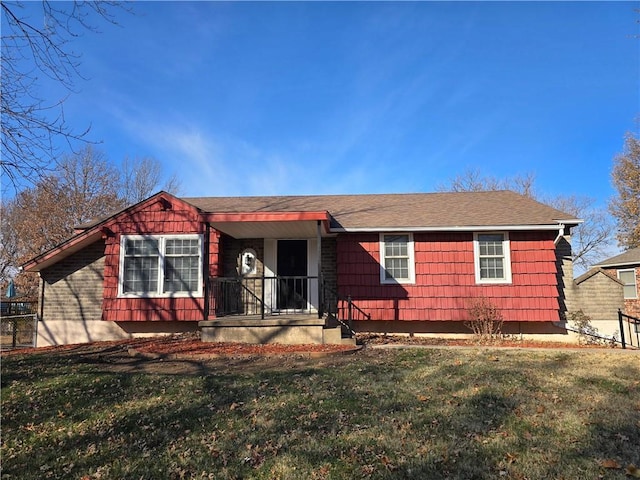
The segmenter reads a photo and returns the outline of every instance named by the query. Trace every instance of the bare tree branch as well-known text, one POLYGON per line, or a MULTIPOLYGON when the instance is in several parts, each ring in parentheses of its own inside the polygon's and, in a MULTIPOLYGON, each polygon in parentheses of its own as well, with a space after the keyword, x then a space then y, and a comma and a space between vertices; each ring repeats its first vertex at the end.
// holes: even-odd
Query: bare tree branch
MULTIPOLYGON (((153 194, 160 188, 162 175, 162 168, 160 163, 155 159, 150 157, 134 158, 125 157, 122 163, 121 172, 122 177, 120 195, 126 204, 132 204, 143 200, 153 194)), ((175 195, 179 194, 180 186, 180 182, 174 173, 164 184, 162 189, 175 195)))
POLYGON ((72 152, 78 145, 90 141, 87 137, 90 127, 80 130, 71 129, 66 120, 63 105, 69 94, 74 92, 76 79, 83 78, 79 71, 81 55, 72 50, 71 41, 86 31, 97 32, 92 20, 105 20, 115 24, 115 11, 126 10, 119 2, 110 1, 76 2, 52 2, 44 0, 42 4, 42 16, 39 24, 34 18, 29 18, 23 3, 3 1, 0 5, 3 19, 2 46, 2 77, 0 109, 1 120, 2 156, 0 160, 1 172, 8 182, 4 181, 4 190, 11 186, 16 193, 23 185, 33 184, 51 171, 59 154, 59 139, 63 140, 72 152), (41 75, 56 82, 69 92, 61 98, 45 100, 39 92, 41 75))
MULTIPOLYGON (((32 294, 37 285, 37 276, 25 274, 16 276, 20 264, 44 252, 73 235, 75 227, 98 217, 104 217, 131 203, 135 203, 158 191, 161 185, 162 171, 160 163, 151 157, 133 160, 125 159, 121 169, 116 168, 102 153, 89 144, 76 153, 62 157, 53 171, 43 176, 34 185, 20 191, 14 198, 3 202, 0 220, 0 284, 14 276, 22 292, 32 294)), ((170 185, 165 185, 165 190, 175 193, 179 183, 174 175, 169 178, 170 185)))
POLYGON ((549 205, 559 210, 585 220, 572 230, 572 247, 574 264, 581 270, 585 270, 605 255, 611 243, 612 222, 604 210, 595 207, 595 200, 589 197, 568 196, 560 195, 554 197, 544 198, 535 191, 535 175, 531 173, 525 175, 502 179, 482 175, 478 169, 469 169, 455 177, 447 184, 437 187, 441 191, 472 191, 511 190, 549 205))

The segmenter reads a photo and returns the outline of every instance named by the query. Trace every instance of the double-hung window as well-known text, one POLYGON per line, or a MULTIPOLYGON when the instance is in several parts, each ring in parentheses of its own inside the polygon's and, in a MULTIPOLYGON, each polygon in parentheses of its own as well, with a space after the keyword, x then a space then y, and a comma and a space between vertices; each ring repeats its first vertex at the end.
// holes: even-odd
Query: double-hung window
POLYGON ((625 269, 623 270, 618 270, 618 277, 620 281, 624 284, 623 290, 625 299, 634 299, 638 298, 637 289, 635 269, 625 269))
POLYGON ((475 233, 474 238, 475 274, 477 283, 511 283, 510 246, 507 233, 475 233))
POLYGON ((120 274, 119 283, 119 294, 123 296, 153 297, 172 296, 202 296, 202 237, 198 235, 179 235, 135 236, 123 236, 121 242, 120 274))
POLYGON ((380 241, 381 271, 381 283, 415 283, 414 252, 413 238, 412 234, 380 234, 380 241))

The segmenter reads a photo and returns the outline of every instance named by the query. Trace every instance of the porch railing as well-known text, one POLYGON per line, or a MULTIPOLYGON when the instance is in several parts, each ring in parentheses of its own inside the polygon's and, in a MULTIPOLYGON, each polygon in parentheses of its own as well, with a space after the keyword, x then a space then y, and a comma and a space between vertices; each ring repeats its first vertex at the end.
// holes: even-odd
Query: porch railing
POLYGON ((316 276, 272 276, 270 277, 210 277, 208 283, 208 308, 210 313, 215 313, 216 317, 235 315, 259 316, 263 318, 267 316, 289 314, 317 314, 320 319, 325 313, 330 321, 340 325, 345 333, 354 335, 353 321, 370 320, 370 315, 358 307, 350 296, 342 296, 316 276))
POLYGON ((618 315, 620 330, 622 348, 624 349, 628 346, 632 348, 640 348, 640 318, 639 318, 624 314, 619 308, 618 315))
POLYGON ((320 317, 323 313, 322 300, 318 287, 319 278, 311 276, 274 276, 270 277, 215 277, 209 278, 208 291, 208 299, 209 311, 219 317, 230 315, 258 315, 262 318, 268 316, 286 314, 309 314, 318 313, 320 317))

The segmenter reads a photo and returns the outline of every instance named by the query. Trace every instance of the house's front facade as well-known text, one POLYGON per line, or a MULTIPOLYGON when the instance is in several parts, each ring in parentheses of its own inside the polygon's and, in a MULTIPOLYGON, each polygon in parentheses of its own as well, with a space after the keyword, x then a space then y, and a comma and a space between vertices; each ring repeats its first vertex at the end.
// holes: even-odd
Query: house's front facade
POLYGON ((71 239, 27 263, 24 269, 41 273, 39 345, 69 343, 195 330, 201 325, 218 325, 235 315, 251 316, 255 322, 278 318, 279 322, 291 315, 309 314, 316 326, 346 298, 353 307, 352 328, 357 331, 443 335, 469 332, 464 326, 471 300, 485 297, 501 310, 507 333, 567 337, 562 325, 566 309, 565 288, 572 280, 569 233, 581 221, 511 191, 422 194, 177 198, 163 192, 100 221, 83 227, 71 239))

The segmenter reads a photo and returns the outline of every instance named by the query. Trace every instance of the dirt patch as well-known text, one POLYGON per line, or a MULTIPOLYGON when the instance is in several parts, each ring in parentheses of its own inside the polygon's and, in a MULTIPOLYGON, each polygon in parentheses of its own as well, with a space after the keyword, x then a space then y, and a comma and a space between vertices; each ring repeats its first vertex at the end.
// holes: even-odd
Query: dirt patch
MULTIPOLYGON (((357 352, 359 357, 369 357, 372 362, 385 356, 384 351, 374 347, 382 345, 417 345, 447 347, 474 347, 483 346, 472 340, 376 335, 358 335, 358 347, 343 345, 291 345, 269 344, 263 345, 201 342, 198 333, 101 342, 24 349, 2 352, 2 356, 51 354, 71 357, 79 363, 98 365, 101 370, 112 372, 148 373, 167 374, 219 375, 234 371, 257 372, 263 370, 291 370, 303 368, 319 368, 342 365, 354 361, 349 354, 357 352)), ((563 349, 594 348, 593 346, 584 346, 554 342, 543 342, 504 340, 490 347, 547 348, 563 349)))
POLYGON ((175 374, 217 374, 232 370, 258 371, 264 369, 284 369, 347 363, 349 355, 362 348, 346 345, 302 345, 218 343, 202 342, 196 332, 176 335, 56 346, 24 349, 2 352, 1 356, 52 354, 77 358, 80 363, 100 365, 102 369, 112 372, 133 372, 175 374))
POLYGON ((311 354, 332 353, 338 353, 353 350, 353 346, 345 345, 319 345, 311 344, 299 345, 265 344, 220 343, 202 342, 197 333, 182 334, 131 339, 44 347, 19 349, 8 351, 3 351, 2 355, 56 352, 76 352, 81 351, 85 353, 95 350, 116 349, 125 349, 130 352, 161 356, 185 357, 190 356, 204 356, 209 357, 243 355, 311 354))
MULTIPOLYGON (((188 358, 192 357, 205 358, 244 356, 305 355, 321 357, 325 354, 339 354, 353 351, 355 347, 348 345, 323 345, 311 344, 299 345, 222 343, 202 342, 198 332, 191 333, 120 340, 11 350, 1 352, 2 356, 21 354, 57 352, 70 352, 88 353, 109 350, 124 350, 133 356, 137 354, 151 358, 188 358)), ((458 339, 370 334, 357 334, 357 341, 360 346, 385 345, 461 346, 472 347, 478 346, 567 349, 588 348, 611 348, 603 345, 583 345, 559 342, 507 339, 503 339, 489 345, 479 343, 472 339, 458 339)))
POLYGON ((418 337, 391 335, 369 334, 360 334, 358 337, 358 343, 364 345, 402 345, 447 346, 453 346, 476 347, 481 346, 519 348, 540 348, 557 349, 612 348, 607 345, 595 345, 597 344, 586 345, 570 343, 546 341, 537 341, 525 339, 520 339, 506 338, 498 340, 490 344, 484 344, 472 339, 455 339, 431 337, 418 337))

